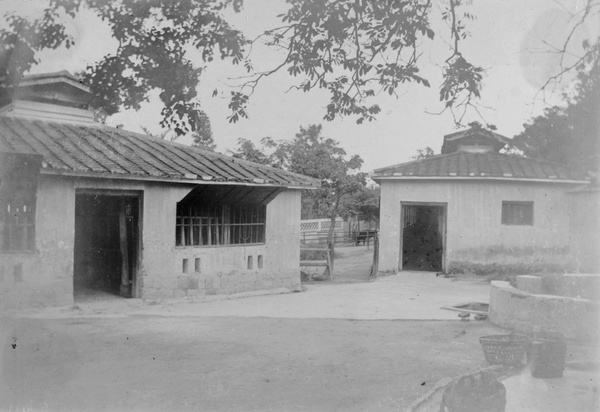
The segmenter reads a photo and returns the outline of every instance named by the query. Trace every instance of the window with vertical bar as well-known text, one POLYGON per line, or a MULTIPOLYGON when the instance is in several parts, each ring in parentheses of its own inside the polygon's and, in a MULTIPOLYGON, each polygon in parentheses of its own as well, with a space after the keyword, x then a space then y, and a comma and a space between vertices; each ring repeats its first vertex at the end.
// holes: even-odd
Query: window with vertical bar
POLYGON ((178 204, 176 222, 176 246, 206 246, 248 244, 260 244, 265 242, 266 206, 259 205, 253 206, 231 206, 225 205, 206 207, 191 205, 182 205, 178 204))
POLYGON ((501 223, 504 225, 526 225, 533 226, 533 202, 529 201, 502 201, 502 212, 501 223))
POLYGON ((0 213, 0 252, 4 251, 8 252, 21 251, 32 251, 35 247, 35 201, 24 201, 16 202, 0 202, 2 209, 0 213))

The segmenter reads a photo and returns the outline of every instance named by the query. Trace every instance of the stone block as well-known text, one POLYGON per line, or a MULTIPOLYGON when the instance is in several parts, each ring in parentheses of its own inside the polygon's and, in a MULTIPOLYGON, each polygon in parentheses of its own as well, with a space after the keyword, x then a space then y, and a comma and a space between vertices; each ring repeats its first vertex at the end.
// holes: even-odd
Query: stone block
POLYGON ((516 277, 517 285, 517 289, 530 293, 535 294, 543 294, 545 293, 543 281, 542 277, 538 276, 530 275, 520 275, 516 277))

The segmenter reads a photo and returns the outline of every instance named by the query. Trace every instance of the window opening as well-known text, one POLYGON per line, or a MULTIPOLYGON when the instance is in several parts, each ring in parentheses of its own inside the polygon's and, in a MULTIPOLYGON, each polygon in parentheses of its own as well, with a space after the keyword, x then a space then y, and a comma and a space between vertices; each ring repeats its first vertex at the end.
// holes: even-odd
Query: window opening
POLYGON ((263 255, 258 255, 257 260, 257 265, 259 269, 262 269, 264 265, 263 260, 263 255))
POLYGON ((35 222, 34 201, 27 203, 5 203, 3 211, 0 215, 0 251, 30 251, 34 249, 35 229, 35 222))
POLYGON ((501 223, 504 225, 533 225, 533 202, 529 201, 502 201, 502 212, 501 223))
POLYGON ((206 246, 265 243, 266 206, 230 206, 224 205, 209 207, 201 207, 194 205, 182 205, 178 204, 176 222, 176 246, 206 246))

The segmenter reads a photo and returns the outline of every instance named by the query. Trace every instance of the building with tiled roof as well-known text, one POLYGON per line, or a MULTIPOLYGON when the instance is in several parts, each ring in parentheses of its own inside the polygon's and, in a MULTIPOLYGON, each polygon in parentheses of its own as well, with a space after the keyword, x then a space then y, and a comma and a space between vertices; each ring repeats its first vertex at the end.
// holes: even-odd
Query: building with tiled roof
POLYGON ((589 185, 589 178, 565 166, 518 156, 499 153, 510 140, 500 134, 477 127, 444 136, 442 154, 423 159, 376 169, 369 176, 381 185, 380 234, 380 270, 393 273, 404 270, 445 271, 460 270, 478 265, 531 265, 538 263, 563 265, 574 260, 570 229, 570 216, 574 197, 569 194, 575 189, 589 185))
POLYGON ((89 90, 67 71, 25 77, 14 92, 14 101, 0 109, 0 291, 3 304, 20 303, 69 304, 92 293, 110 293, 143 298, 191 296, 285 287, 293 290, 300 286, 299 258, 300 190, 315 187, 318 183, 311 178, 239 159, 104 125, 95 121, 89 90))

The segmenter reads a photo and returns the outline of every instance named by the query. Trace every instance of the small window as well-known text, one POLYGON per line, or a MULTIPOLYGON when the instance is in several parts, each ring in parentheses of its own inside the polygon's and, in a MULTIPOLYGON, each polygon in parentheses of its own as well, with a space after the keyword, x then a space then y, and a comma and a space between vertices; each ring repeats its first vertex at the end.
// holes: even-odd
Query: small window
POLYGON ((502 201, 502 216, 501 223, 504 225, 526 225, 533 226, 533 202, 525 201, 502 201))
POLYGON ((257 265, 259 269, 262 269, 264 266, 263 259, 263 255, 258 255, 257 260, 257 265))

